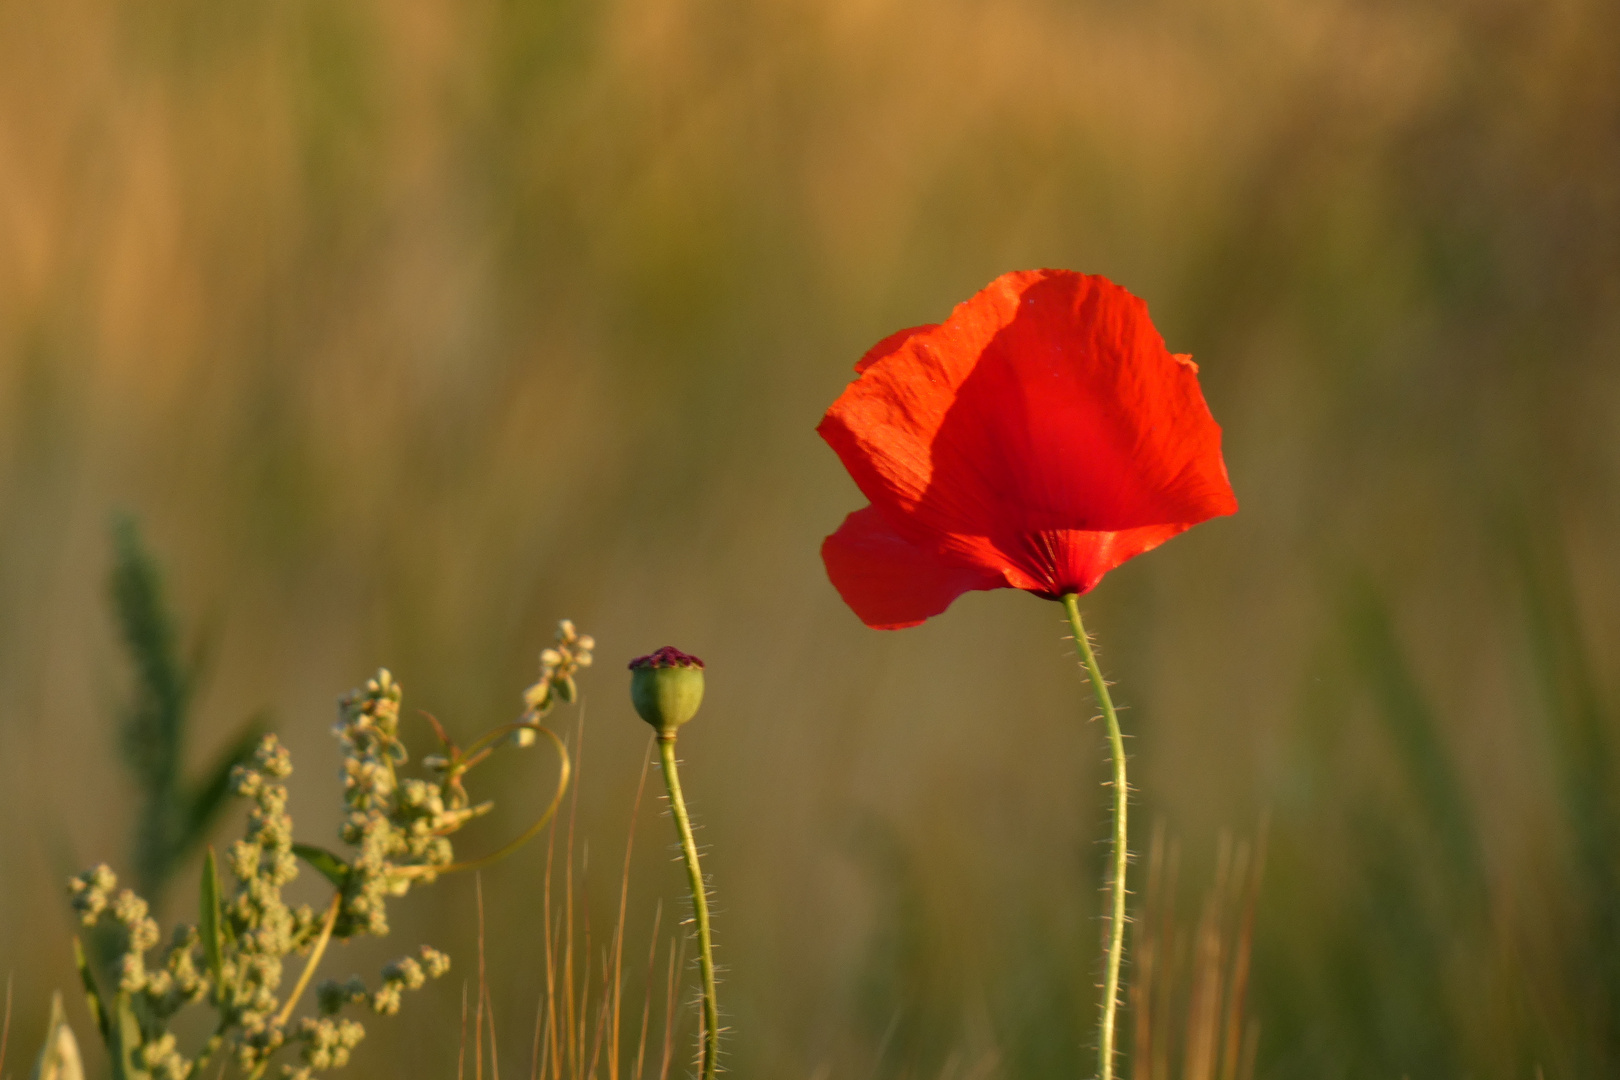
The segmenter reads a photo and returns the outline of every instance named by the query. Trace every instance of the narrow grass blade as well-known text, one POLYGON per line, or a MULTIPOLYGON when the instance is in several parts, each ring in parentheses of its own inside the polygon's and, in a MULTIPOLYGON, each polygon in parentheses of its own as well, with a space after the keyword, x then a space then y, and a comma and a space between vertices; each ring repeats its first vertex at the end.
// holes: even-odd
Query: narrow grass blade
POLYGON ((218 988, 222 977, 224 928, 221 908, 220 887, 217 870, 215 853, 211 845, 206 852, 201 876, 199 906, 199 931, 208 967, 218 988))
POLYGON ((104 1044, 111 1053, 112 1045, 108 1016, 104 1004, 88 962, 81 940, 76 935, 73 939, 74 960, 86 997, 87 1006, 104 1044))
POLYGON ((128 993, 120 992, 115 999, 112 1028, 113 1034, 111 1049, 113 1080, 151 1080, 150 1072, 139 1064, 138 1053, 141 1042, 141 1032, 139 1022, 135 1014, 131 997, 128 993))

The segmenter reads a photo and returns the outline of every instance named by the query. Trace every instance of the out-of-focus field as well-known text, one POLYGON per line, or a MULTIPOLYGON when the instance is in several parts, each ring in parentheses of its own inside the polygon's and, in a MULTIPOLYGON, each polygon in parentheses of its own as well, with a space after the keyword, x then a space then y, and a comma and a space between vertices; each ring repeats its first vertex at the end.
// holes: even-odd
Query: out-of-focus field
MULTIPOLYGON (((670 642, 708 660, 710 699, 680 745, 715 884, 732 1072, 749 1078, 1089 1076, 1104 811, 1101 738, 1055 607, 1013 591, 970 595, 926 627, 888 635, 863 629, 824 580, 817 545, 861 499, 812 428, 865 347, 896 328, 934 320, 1003 270, 1046 265, 1106 274, 1147 299, 1171 349, 1196 355, 1242 508, 1117 571, 1084 603, 1132 731, 1139 847, 1156 819, 1180 842, 1186 911, 1212 879, 1218 835, 1269 836, 1250 1001, 1262 1077, 1598 1077, 1620 1070, 1620 681, 1620 9, 1607 0, 1473 0, 1457 3, 726 0, 10 0, 0 7, 0 967, 15 976, 11 1072, 28 1068, 52 989, 73 987, 64 878, 94 860, 127 860, 132 794, 111 733, 130 678, 105 603, 111 515, 132 511, 162 562, 187 631, 213 651, 198 709, 194 772, 248 714, 265 708, 294 753, 293 812, 311 842, 335 842, 334 699, 383 664, 403 681, 407 701, 466 733, 512 717, 559 616, 594 634, 580 807, 598 944, 605 939, 646 731, 628 707, 624 660, 670 642)), ((390 940, 334 951, 340 976, 430 942, 456 958, 452 977, 370 1027, 351 1075, 447 1077, 455 1071, 462 978, 473 972, 473 882, 455 879, 401 902, 390 940)), ((508 1072, 525 1074, 542 955, 539 847, 485 873, 492 987, 508 1072)), ((630 898, 633 957, 658 901, 680 902, 668 821, 644 811, 630 898)), ((507 810, 461 842, 469 853, 521 826, 550 775, 508 762, 487 779, 507 810)), ((165 911, 189 918, 189 869, 165 911)))

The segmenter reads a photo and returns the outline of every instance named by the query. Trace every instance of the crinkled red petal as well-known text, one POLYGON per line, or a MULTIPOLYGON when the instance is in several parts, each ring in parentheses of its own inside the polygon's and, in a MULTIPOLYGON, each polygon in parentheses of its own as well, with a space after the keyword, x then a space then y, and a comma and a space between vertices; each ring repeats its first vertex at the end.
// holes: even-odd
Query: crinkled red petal
POLYGON ((972 565, 964 565, 914 544, 893 529, 878 509, 870 506, 849 514, 839 529, 822 543, 822 556, 830 579, 848 605, 867 626, 878 629, 898 629, 917 625, 947 608, 962 592, 1004 587, 1009 583, 1000 575, 972 565))
POLYGON ((947 322, 887 338, 817 428, 838 453, 861 490, 915 543, 936 546, 981 567, 1003 561, 1018 571, 1016 586, 1054 595, 1091 587, 1097 565, 1119 565, 1111 551, 1144 550, 1195 523, 1237 510, 1220 451, 1220 431, 1204 402, 1191 359, 1170 354, 1149 320, 1145 303, 1104 278, 1048 269, 1007 274, 954 310, 947 322), (1116 534, 1108 544, 1058 540, 1071 534, 1116 534), (1151 527, 1152 544, 1116 538, 1151 527))
POLYGON ((1051 564, 1055 566, 1054 580, 1061 584, 1056 588, 1023 586, 1055 600, 1065 592, 1085 593, 1097 585, 1105 574, 1128 560, 1153 548, 1190 527, 1192 523, 1171 523, 1114 531, 1085 531, 1071 530, 1037 536, 1030 543, 1051 550, 1051 564))
POLYGON ((869 349, 857 362, 854 369, 858 375, 878 361, 898 351, 909 340, 917 334, 936 329, 938 324, 928 324, 902 330, 888 336, 869 349))

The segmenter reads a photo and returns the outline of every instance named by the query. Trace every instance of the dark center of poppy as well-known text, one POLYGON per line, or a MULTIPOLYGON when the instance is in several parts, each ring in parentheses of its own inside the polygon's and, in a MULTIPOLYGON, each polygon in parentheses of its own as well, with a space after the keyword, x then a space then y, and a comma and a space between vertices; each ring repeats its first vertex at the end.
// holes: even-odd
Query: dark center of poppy
POLYGON ((672 646, 665 646, 653 653, 632 659, 628 666, 630 670, 655 668, 691 667, 701 669, 705 667, 704 661, 697 657, 683 652, 672 646))

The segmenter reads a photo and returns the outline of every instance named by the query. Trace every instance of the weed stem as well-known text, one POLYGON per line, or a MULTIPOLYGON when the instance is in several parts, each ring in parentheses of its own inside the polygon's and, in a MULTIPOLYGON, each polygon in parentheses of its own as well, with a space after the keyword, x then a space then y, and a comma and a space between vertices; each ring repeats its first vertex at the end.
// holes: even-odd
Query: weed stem
POLYGON ((276 1027, 284 1027, 289 1023, 300 996, 307 986, 317 967, 331 938, 340 909, 343 895, 340 889, 332 898, 317 939, 302 973, 274 1022, 276 1027))

